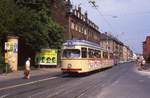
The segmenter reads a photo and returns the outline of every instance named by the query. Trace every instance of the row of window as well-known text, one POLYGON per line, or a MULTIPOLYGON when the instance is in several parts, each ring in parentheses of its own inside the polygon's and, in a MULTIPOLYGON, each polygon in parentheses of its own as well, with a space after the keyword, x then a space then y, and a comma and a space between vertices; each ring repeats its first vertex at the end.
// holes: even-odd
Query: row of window
POLYGON ((81 48, 81 53, 82 53, 81 57, 84 58, 88 58, 86 57, 93 58, 103 58, 108 59, 109 58, 113 58, 113 54, 109 54, 108 52, 104 52, 103 50, 103 52, 99 50, 90 49, 89 47, 89 49, 85 48, 81 48))
POLYGON ((95 33, 89 30, 85 27, 81 25, 77 24, 72 21, 71 24, 71 29, 84 34, 85 35, 89 34, 87 35, 93 38, 93 39, 98 40, 99 38, 100 37, 95 34, 93 34, 95 33))
POLYGON ((80 25, 76 24, 73 22, 71 22, 71 29, 82 33, 86 35, 87 35, 87 29, 84 27, 80 25))
POLYGON ((66 49, 63 51, 63 55, 62 56, 66 58, 80 58, 78 57, 87 58, 102 58, 106 59, 113 58, 113 54, 111 53, 106 52, 102 51, 104 52, 98 50, 83 48, 81 48, 81 52, 79 49, 66 49))

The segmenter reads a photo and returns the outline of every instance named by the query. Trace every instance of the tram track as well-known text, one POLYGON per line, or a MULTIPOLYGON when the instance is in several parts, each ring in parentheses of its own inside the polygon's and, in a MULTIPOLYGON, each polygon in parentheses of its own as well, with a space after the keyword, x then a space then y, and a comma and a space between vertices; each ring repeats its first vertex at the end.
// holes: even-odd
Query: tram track
POLYGON ((9 93, 2 94, 2 97, 5 98, 88 98, 86 97, 92 98, 92 95, 94 96, 98 93, 105 87, 110 85, 114 82, 128 70, 128 67, 122 66, 116 66, 116 67, 106 70, 85 76, 78 76, 62 75, 58 76, 58 77, 51 80, 47 80, 39 82, 24 86, 20 86, 13 88, 5 90, 1 90, 9 93), (89 97, 90 95, 91 97, 89 97))
POLYGON ((9 86, 1 88, 0 89, 0 98, 2 97, 3 98, 19 98, 16 96, 20 96, 18 97, 20 98, 21 95, 21 98, 27 98, 24 96, 29 95, 30 97, 30 95, 40 92, 44 91, 50 88, 50 87, 55 88, 57 86, 59 86, 59 84, 64 83, 66 81, 70 81, 73 79, 71 78, 64 78, 68 75, 64 74, 60 74, 62 75, 52 76, 54 77, 45 78, 40 80, 32 81, 25 83, 14 85, 9 86), (25 97, 22 97, 23 96, 25 97))
MULTIPOLYGON (((116 73, 112 75, 112 71, 113 71, 115 70, 110 71, 112 70, 108 70, 108 72, 104 72, 105 75, 98 78, 95 78, 96 81, 91 80, 89 81, 90 80, 86 81, 88 82, 82 81, 83 83, 79 85, 78 86, 78 87, 75 85, 71 87, 66 86, 66 89, 59 92, 55 93, 56 94, 52 96, 52 95, 47 98, 86 98, 85 96, 89 93, 93 92, 91 91, 97 89, 98 89, 99 93, 102 88, 103 90, 103 87, 111 85, 111 84, 117 80, 120 76, 126 72, 127 68, 124 69, 120 70, 116 73), (99 80, 100 79, 102 80, 99 80)), ((96 77, 101 73, 96 73, 98 74, 94 77, 96 77)))
MULTIPOLYGON (((105 80, 103 77, 103 81, 101 81, 90 86, 88 89, 84 90, 84 92, 83 92, 79 95, 76 97, 74 98, 87 98, 84 96, 87 96, 87 94, 94 90, 99 89, 97 91, 99 92, 105 87, 110 85, 115 82, 116 82, 117 79, 120 78, 121 75, 125 73, 123 72, 126 72, 126 70, 123 70, 119 72, 111 77, 108 77, 106 78, 105 76, 105 80), (106 79, 108 78, 110 79, 106 79), (119 74, 118 75, 118 73, 119 73, 119 74)), ((107 75, 110 76, 112 75, 107 75)))

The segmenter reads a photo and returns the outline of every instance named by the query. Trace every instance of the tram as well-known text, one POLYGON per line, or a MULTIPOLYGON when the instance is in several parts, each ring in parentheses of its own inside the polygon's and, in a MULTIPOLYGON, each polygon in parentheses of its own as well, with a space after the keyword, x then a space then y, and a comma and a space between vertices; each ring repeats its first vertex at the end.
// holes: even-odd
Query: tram
POLYGON ((61 59, 62 69, 61 67, 62 72, 67 73, 84 73, 109 67, 112 67, 114 63, 113 58, 113 53, 111 51, 105 50, 104 49, 100 47, 100 45, 89 41, 83 40, 67 40, 63 45, 63 47, 61 59))

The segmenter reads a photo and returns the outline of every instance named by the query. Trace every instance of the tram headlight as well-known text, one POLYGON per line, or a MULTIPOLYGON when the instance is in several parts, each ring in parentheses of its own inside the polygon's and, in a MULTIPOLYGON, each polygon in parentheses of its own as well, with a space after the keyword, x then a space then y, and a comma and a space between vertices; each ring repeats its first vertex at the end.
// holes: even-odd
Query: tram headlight
POLYGON ((68 64, 68 68, 71 68, 73 66, 70 64, 68 64))

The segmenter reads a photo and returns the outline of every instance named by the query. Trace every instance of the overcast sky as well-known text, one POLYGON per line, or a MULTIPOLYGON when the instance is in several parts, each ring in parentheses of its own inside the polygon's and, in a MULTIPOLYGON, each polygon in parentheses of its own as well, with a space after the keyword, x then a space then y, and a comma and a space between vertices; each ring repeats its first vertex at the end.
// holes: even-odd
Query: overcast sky
POLYGON ((101 32, 110 32, 115 36, 117 37, 127 45, 135 52, 138 53, 142 53, 143 49, 142 48, 142 43, 149 34, 150 37, 150 0, 95 0, 98 7, 97 7, 99 11, 98 11, 94 8, 88 2, 88 0, 71 0, 73 4, 74 5, 78 6, 79 4, 82 8, 83 13, 84 12, 86 11, 88 12, 88 16, 93 22, 99 26, 101 32))

